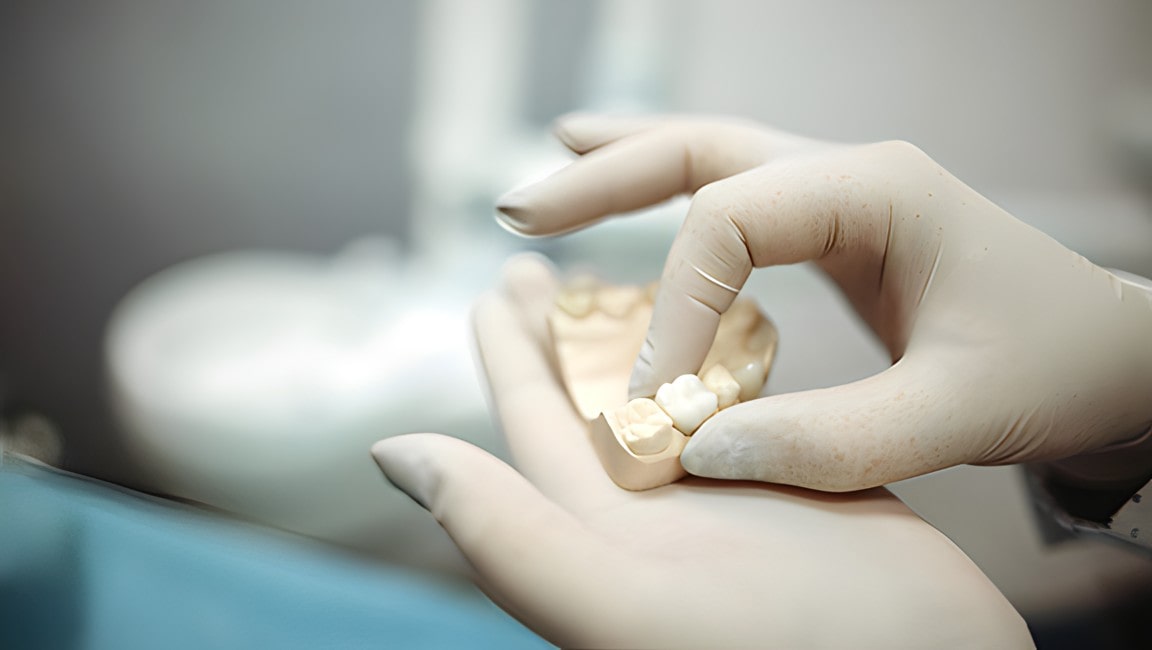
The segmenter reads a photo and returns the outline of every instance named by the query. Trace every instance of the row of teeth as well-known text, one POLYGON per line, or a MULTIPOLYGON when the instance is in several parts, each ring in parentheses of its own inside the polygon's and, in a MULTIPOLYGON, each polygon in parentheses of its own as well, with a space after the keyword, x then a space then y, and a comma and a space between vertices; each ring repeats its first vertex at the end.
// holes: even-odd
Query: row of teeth
POLYGON ((615 318, 623 318, 629 315, 635 307, 643 302, 653 303, 657 284, 651 284, 646 287, 628 286, 602 285, 592 276, 580 276, 568 283, 557 296, 556 305, 563 312, 575 318, 584 318, 598 311, 615 318))
POLYGON ((766 380, 766 370, 762 362, 751 361, 732 370, 720 364, 713 365, 701 375, 685 374, 661 386, 653 399, 645 398, 634 399, 616 411, 615 416, 622 427, 621 438, 635 455, 656 455, 669 447, 677 435, 690 436, 712 415, 739 402, 754 399, 758 396, 766 380))

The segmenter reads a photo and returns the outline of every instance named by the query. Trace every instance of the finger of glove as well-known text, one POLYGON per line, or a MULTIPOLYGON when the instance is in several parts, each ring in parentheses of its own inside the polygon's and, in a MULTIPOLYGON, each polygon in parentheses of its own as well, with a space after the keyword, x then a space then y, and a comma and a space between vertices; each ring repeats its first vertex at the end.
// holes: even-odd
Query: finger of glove
MULTIPOLYGON (((478 583, 498 604, 550 640, 563 644, 587 638, 588 621, 579 616, 580 611, 598 610, 614 596, 603 586, 613 584, 613 571, 619 571, 610 548, 568 512, 537 490, 530 482, 490 454, 463 441, 438 434, 409 434, 378 441, 371 451, 388 480, 433 514, 476 570, 478 583)), ((611 616, 612 608, 605 608, 605 615, 611 616)))
POLYGON ((632 398, 653 395, 659 387, 684 373, 698 373, 714 338, 720 315, 728 308, 746 281, 752 268, 820 259, 831 255, 881 259, 888 231, 887 201, 882 199, 883 186, 868 181, 870 170, 861 168, 869 160, 850 148, 832 154, 766 165, 704 186, 694 197, 684 223, 671 248, 661 278, 649 332, 631 376, 629 391, 632 398))
MULTIPOLYGON (((618 491, 606 475, 587 438, 587 424, 577 413, 553 367, 551 356, 531 328, 541 320, 536 314, 527 315, 502 292, 488 293, 478 301, 473 312, 473 322, 481 364, 488 380, 489 399, 517 466, 524 476, 550 497, 570 508, 579 508, 599 501, 618 491)), ((514 278, 505 278, 522 290, 527 291, 525 284, 517 284, 514 278)))
POLYGON ((972 461, 984 446, 985 436, 968 435, 986 430, 987 422, 996 420, 965 405, 973 403, 963 395, 963 384, 953 385, 936 365, 907 359, 872 377, 835 387, 769 397, 732 406, 704 423, 687 445, 680 460, 690 473, 713 478, 758 480, 836 492, 850 491, 873 487, 972 461))
POLYGON ((612 142, 658 125, 663 119, 652 116, 620 116, 585 113, 573 113, 558 118, 553 125, 554 134, 563 144, 575 153, 584 154, 612 142))
POLYGON ((510 306, 520 317, 522 326, 527 334, 534 339, 550 360, 552 340, 548 319, 555 307, 560 285, 555 268, 547 258, 537 253, 524 253, 513 256, 505 263, 501 271, 499 290, 510 302, 510 306))
POLYGON ((791 143, 784 135, 778 137, 746 126, 727 124, 670 123, 641 131, 598 148, 540 182, 512 192, 500 198, 497 205, 502 214, 497 217, 509 229, 526 236, 556 235, 587 227, 612 214, 640 209, 685 192, 690 192, 707 183, 748 169, 762 162, 776 140, 791 143))

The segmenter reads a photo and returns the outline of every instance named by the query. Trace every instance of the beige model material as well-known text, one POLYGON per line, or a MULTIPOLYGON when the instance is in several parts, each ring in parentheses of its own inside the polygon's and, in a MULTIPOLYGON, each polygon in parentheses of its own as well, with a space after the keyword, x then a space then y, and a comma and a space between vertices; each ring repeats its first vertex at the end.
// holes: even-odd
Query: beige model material
MULTIPOLYGON (((699 117, 637 118, 576 115, 559 121, 556 134, 580 158, 554 175, 500 199, 506 226, 527 235, 550 235, 582 228, 611 215, 635 210, 685 192, 693 199, 664 266, 650 326, 631 376, 630 397, 646 396, 679 375, 708 369, 707 355, 719 322, 755 268, 812 261, 819 266, 886 347, 892 367, 857 382, 737 404, 705 422, 686 447, 680 460, 692 474, 719 478, 750 479, 840 491, 875 486, 959 464, 1003 464, 1066 457, 1137 438, 1152 426, 1152 298, 1131 279, 1097 266, 1011 215, 961 182, 915 146, 902 142, 847 145, 813 140, 742 121, 699 117)), ((728 367, 737 380, 760 369, 728 367)))
POLYGON ((629 426, 618 409, 601 414, 590 423, 590 440, 607 473, 618 486, 630 490, 645 490, 675 482, 686 475, 679 461, 679 456, 689 438, 669 425, 667 432, 668 444, 661 449, 649 454, 638 452, 625 438, 629 426))
POLYGON ((777 348, 778 332, 752 301, 736 301, 720 320, 714 343, 705 361, 708 372, 703 373, 715 387, 715 391, 693 374, 683 375, 656 390, 655 401, 644 398, 627 402, 627 387, 624 380, 642 344, 653 308, 645 288, 602 284, 584 275, 564 285, 557 294, 555 308, 548 318, 556 360, 565 385, 578 412, 589 421, 589 435, 606 472, 618 486, 631 490, 646 490, 671 483, 687 475, 680 462, 680 454, 699 425, 718 410, 757 397, 764 386, 777 348), (656 418, 653 408, 665 412, 674 426, 659 436, 668 439, 668 444, 656 446, 653 435, 635 436, 630 429, 641 411, 656 418), (724 393, 723 408, 718 396, 724 393))
MULTIPOLYGON (((554 645, 577 648, 1026 648, 1032 644, 1024 622, 978 568, 950 541, 882 488, 849 494, 828 494, 788 487, 690 477, 653 491, 637 492, 619 489, 607 476, 587 436, 587 421, 574 410, 556 369, 546 320, 555 307, 556 282, 547 267, 534 257, 510 262, 499 288, 482 298, 473 312, 478 345, 492 401, 516 468, 461 440, 435 434, 402 435, 378 442, 372 451, 389 480, 430 511, 452 537, 475 570, 477 583, 494 601, 554 645)), ((627 383, 628 362, 614 380, 619 386, 627 383)))

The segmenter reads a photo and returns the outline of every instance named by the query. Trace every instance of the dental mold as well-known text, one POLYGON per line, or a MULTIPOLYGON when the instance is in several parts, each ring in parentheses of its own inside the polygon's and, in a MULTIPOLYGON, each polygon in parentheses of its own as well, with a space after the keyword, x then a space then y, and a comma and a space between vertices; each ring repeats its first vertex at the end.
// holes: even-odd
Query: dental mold
POLYGON ((757 398, 767 379, 778 344, 778 330, 751 300, 737 300, 721 318, 714 342, 698 375, 682 375, 659 389, 654 399, 627 400, 627 381, 646 334, 655 292, 653 287, 603 285, 584 275, 561 289, 549 321, 556 364, 575 408, 589 424, 589 437, 605 470, 617 485, 628 490, 646 490, 671 483, 687 475, 678 458, 691 436, 708 417, 737 403, 757 398))

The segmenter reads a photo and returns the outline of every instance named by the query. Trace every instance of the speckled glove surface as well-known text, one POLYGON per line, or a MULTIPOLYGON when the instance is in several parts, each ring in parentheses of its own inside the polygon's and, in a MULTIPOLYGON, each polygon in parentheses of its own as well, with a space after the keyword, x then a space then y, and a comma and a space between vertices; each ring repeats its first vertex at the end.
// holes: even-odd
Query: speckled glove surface
MULTIPOLYGON (((580 648, 1028 647, 1032 644, 1024 623, 1000 593, 958 548, 882 488, 840 495, 748 482, 719 481, 694 477, 645 492, 623 491, 607 477, 589 442, 586 420, 577 413, 555 370, 546 320, 553 307, 557 283, 548 267, 531 256, 510 262, 500 287, 482 299, 475 310, 475 330, 492 400, 516 464, 516 470, 464 441, 436 434, 406 435, 379 441, 372 451, 388 478, 437 517, 475 569, 477 582, 495 602, 553 643, 580 648)), ((616 378, 622 388, 627 381, 627 363, 616 378)))
MULTIPOLYGON (((1146 291, 1089 261, 1018 220, 963 184, 913 145, 897 142, 846 146, 810 140, 743 122, 698 118, 634 119, 574 115, 558 122, 557 134, 581 158, 551 177, 505 196, 500 203, 504 224, 525 235, 551 235, 585 227, 609 215, 642 207, 680 193, 693 193, 691 206, 665 265, 649 336, 632 376, 632 396, 651 395, 661 383, 698 370, 721 313, 728 308, 753 268, 812 261, 827 273, 888 350, 894 365, 875 376, 843 386, 763 398, 728 409, 704 423, 682 454, 682 463, 693 474, 718 478, 749 479, 839 491, 866 488, 960 464, 1000 464, 1065 457, 1137 438, 1152 426, 1152 301, 1146 291)), ((758 296, 770 315, 772 296, 758 296)))

